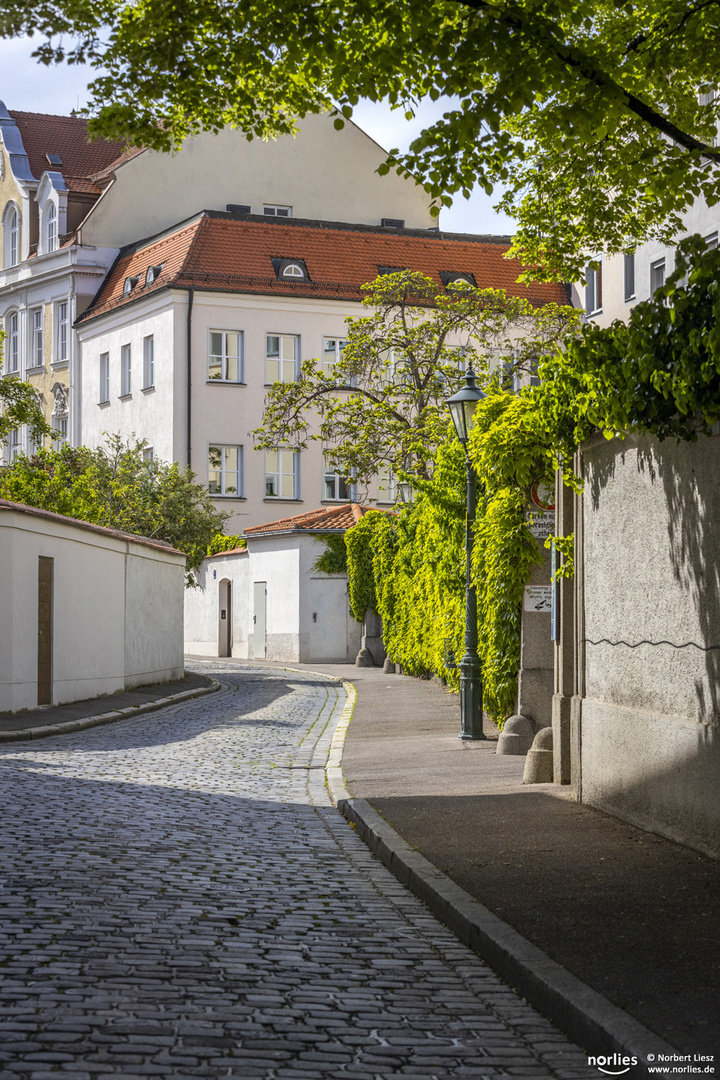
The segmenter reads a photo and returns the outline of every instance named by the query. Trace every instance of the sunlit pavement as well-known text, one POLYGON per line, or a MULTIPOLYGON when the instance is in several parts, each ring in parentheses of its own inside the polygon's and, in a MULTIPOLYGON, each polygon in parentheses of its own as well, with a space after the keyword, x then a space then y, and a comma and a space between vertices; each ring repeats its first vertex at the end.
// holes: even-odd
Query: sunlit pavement
POLYGON ((329 741, 345 701, 343 687, 318 675, 212 663, 212 674, 224 684, 221 692, 145 716, 33 744, 10 744, 0 752, 3 817, 2 830, 0 964, 0 1078, 191 1077, 349 1077, 382 1080, 386 1077, 581 1078, 597 1075, 580 1052, 498 980, 486 965, 456 940, 373 857, 329 802, 322 772, 329 741))

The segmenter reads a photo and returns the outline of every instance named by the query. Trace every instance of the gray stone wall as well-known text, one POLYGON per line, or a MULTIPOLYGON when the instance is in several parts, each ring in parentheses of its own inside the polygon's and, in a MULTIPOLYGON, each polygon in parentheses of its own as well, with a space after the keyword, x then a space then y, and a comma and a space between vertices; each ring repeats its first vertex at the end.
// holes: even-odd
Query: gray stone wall
POLYGON ((576 656, 584 660, 584 691, 575 742, 580 758, 578 793, 582 800, 705 851, 720 855, 720 803, 716 797, 720 775, 719 700, 720 686, 720 438, 702 438, 694 445, 636 437, 608 442, 600 436, 582 448, 585 491, 582 501, 583 553, 577 599, 583 618, 577 620, 576 656))

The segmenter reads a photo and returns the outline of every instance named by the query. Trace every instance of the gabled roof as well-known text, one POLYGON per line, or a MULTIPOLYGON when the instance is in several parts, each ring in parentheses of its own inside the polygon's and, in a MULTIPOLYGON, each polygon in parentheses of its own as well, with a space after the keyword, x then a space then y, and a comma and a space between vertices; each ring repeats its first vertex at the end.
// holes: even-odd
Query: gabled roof
POLYGON ((348 503, 337 506, 321 508, 292 517, 285 518, 265 524, 246 528, 243 534, 248 538, 280 534, 304 532, 311 533, 344 532, 358 523, 369 510, 377 509, 376 507, 360 505, 356 503, 348 503))
MULTIPOLYGON (((126 155, 127 147, 124 142, 101 139, 89 142, 86 120, 76 116, 60 116, 9 110, 9 115, 17 123, 33 177, 38 180, 45 171, 52 170, 62 173, 65 178, 87 179, 103 171, 126 155), (49 164, 46 157, 48 153, 59 154, 62 164, 58 165, 49 164)), ((79 189, 68 184, 71 190, 79 189)))
POLYGON ((568 302, 566 288, 558 284, 517 284, 521 264, 503 257, 512 243, 509 237, 477 237, 472 235, 338 223, 272 219, 207 210, 158 236, 123 249, 90 308, 80 318, 85 321, 166 287, 191 288, 207 291, 361 301, 363 286, 377 277, 380 267, 404 267, 432 277, 442 291, 442 272, 472 275, 479 288, 504 288, 509 294, 526 297, 536 304, 568 302), (311 280, 278 279, 272 259, 302 260, 311 280), (149 287, 143 285, 148 266, 165 264, 162 272, 149 287), (138 277, 140 284, 127 296, 122 295, 126 277, 138 277))

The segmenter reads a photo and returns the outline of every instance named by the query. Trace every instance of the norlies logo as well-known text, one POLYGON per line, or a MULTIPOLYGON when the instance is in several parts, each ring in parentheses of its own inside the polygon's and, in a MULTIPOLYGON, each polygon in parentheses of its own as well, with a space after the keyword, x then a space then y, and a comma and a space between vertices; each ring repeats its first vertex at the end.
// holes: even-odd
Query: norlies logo
POLYGON ((638 1064, 638 1058, 634 1056, 623 1055, 618 1053, 615 1053, 609 1056, 588 1056, 588 1065, 596 1067, 602 1073, 609 1076, 620 1076, 628 1074, 631 1067, 638 1064))

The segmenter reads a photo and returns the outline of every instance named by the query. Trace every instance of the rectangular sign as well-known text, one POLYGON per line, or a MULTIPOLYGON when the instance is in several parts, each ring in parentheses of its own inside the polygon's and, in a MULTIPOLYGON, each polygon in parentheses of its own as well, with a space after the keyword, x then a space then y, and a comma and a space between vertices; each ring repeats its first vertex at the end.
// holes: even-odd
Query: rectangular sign
POLYGON ((538 511, 534 511, 528 518, 528 525, 533 536, 537 539, 543 541, 554 534, 555 530, 555 514, 538 511))
POLYGON ((529 585, 525 587, 523 601, 523 611, 530 613, 538 612, 545 613, 551 613, 552 607, 552 600, 553 586, 549 584, 547 585, 529 585))

